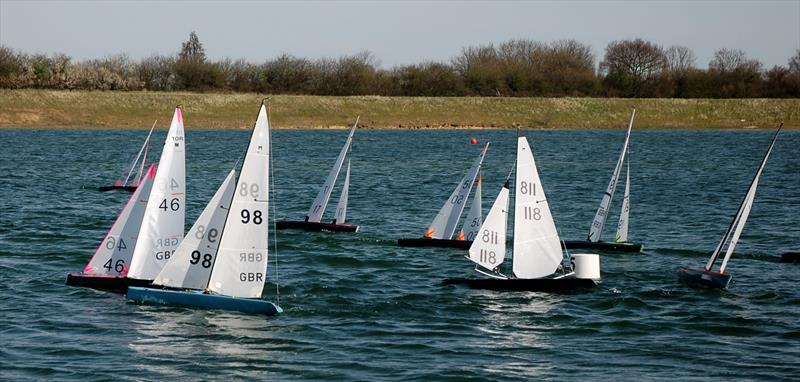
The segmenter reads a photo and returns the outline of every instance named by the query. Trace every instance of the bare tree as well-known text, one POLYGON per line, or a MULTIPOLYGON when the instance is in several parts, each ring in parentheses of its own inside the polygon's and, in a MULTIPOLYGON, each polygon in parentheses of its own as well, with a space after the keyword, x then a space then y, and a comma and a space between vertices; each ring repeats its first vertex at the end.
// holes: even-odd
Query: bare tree
POLYGON ((613 41, 607 46, 604 59, 600 64, 601 73, 605 74, 607 84, 625 96, 640 97, 645 92, 651 90, 646 88, 647 83, 653 83, 666 67, 667 62, 663 48, 659 45, 640 39, 631 40, 613 41))
POLYGON ((695 67, 696 59, 694 54, 691 49, 685 46, 673 45, 665 51, 665 55, 668 69, 671 73, 683 73, 695 67))
POLYGON ((181 51, 179 54, 179 59, 183 60, 187 60, 199 62, 205 62, 206 56, 205 51, 196 33, 192 31, 189 36, 189 40, 182 43, 181 51))

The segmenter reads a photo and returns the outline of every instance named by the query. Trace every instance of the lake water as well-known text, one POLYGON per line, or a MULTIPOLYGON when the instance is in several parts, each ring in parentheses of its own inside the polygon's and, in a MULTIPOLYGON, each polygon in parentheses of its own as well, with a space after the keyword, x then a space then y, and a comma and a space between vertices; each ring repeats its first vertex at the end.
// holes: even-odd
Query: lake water
MULTIPOLYGON (((428 131, 358 130, 354 145, 348 220, 363 227, 357 235, 278 231, 278 274, 271 259, 265 298, 279 302, 286 312, 278 317, 129 304, 120 295, 64 286, 66 273, 81 271, 130 194, 97 192, 93 188, 113 182, 136 153, 146 130, 0 130, 0 362, 0 380, 187 380, 222 379, 317 380, 481 380, 756 379, 761 380, 794 379, 800 377, 800 266, 777 263, 781 252, 800 249, 800 131, 782 132, 761 180, 753 211, 728 269, 736 282, 729 291, 693 290, 678 284, 674 271, 681 266, 701 267, 727 228, 771 139, 771 131, 633 130, 631 149, 631 239, 645 244, 644 253, 601 255, 602 284, 591 292, 564 294, 478 291, 440 284, 444 278, 472 276, 472 267, 458 250, 396 247, 397 237, 419 237, 481 149, 468 140, 492 141, 484 166, 484 214, 489 208, 513 162, 517 132, 492 130, 428 131)), ((563 239, 584 239, 623 143, 624 130, 527 130, 556 222, 563 239)), ((271 204, 278 218, 303 219, 347 135, 343 130, 282 130, 273 132, 275 196, 271 204)), ((244 130, 199 130, 187 128, 187 228, 192 223, 244 149, 250 133, 244 130)), ((613 237, 623 187, 619 187, 604 237, 613 237)), ((166 128, 154 133, 154 142, 163 141, 166 128)))

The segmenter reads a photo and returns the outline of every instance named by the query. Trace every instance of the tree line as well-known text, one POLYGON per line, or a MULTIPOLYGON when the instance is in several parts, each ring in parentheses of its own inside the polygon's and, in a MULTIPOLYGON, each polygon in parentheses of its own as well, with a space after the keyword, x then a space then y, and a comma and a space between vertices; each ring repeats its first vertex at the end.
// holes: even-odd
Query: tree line
POLYGON ((123 54, 97 59, 77 61, 64 54, 28 54, 0 44, 0 88, 12 89, 31 88, 79 90, 166 91, 212 91, 344 96, 355 95, 418 96, 488 96, 521 97, 556 96, 714 98, 800 98, 800 48, 789 58, 787 66, 777 65, 767 70, 760 61, 748 57, 744 51, 724 48, 717 50, 706 68, 699 68, 694 53, 685 46, 666 47, 641 39, 613 41, 607 45, 602 58, 597 64, 590 46, 574 40, 560 40, 547 43, 524 39, 467 47, 448 62, 427 62, 384 69, 374 55, 368 51, 336 58, 307 59, 285 54, 261 63, 252 63, 243 59, 210 61, 196 33, 192 32, 176 55, 155 55, 136 61, 123 54))

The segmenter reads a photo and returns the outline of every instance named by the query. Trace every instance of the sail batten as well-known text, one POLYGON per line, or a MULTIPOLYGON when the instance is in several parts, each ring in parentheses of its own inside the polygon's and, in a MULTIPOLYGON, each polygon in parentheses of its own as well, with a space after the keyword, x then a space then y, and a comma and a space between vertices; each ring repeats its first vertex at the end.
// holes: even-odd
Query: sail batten
POLYGON ((357 117, 356 121, 352 127, 346 141, 339 154, 325 182, 317 195, 306 216, 306 220, 310 222, 321 222, 322 217, 329 201, 332 191, 334 185, 343 165, 344 160, 349 150, 353 140, 354 133, 357 127, 358 123, 360 117, 357 117))
POLYGON ((437 214, 426 232, 425 236, 434 239, 451 239, 454 233, 474 183, 477 177, 484 158, 489 146, 488 142, 482 150, 478 158, 474 161, 472 166, 467 173, 458 184, 453 192, 437 214))
POLYGON ((592 242, 596 242, 600 241, 605 224, 607 220, 609 208, 617 185, 618 180, 626 154, 628 148, 632 126, 636 113, 635 108, 632 113, 623 147, 606 191, 603 196, 602 200, 591 225, 589 234, 587 239, 592 242))
POLYGON ((181 107, 177 106, 175 110, 168 134, 164 144, 156 173, 156 178, 150 193, 136 248, 134 252, 128 277, 137 279, 148 280, 154 279, 182 240, 184 235, 186 186, 185 179, 185 150, 184 127, 181 107))

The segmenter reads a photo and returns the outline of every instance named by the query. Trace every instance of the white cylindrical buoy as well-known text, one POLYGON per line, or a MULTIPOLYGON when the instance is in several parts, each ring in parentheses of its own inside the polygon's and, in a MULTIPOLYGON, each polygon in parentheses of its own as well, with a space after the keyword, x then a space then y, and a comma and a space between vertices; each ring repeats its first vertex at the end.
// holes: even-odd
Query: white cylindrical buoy
POLYGON ((601 278, 600 273, 600 262, 599 255, 595 254, 573 254, 571 257, 571 263, 573 272, 575 272, 575 278, 584 279, 592 279, 597 280, 601 278))

